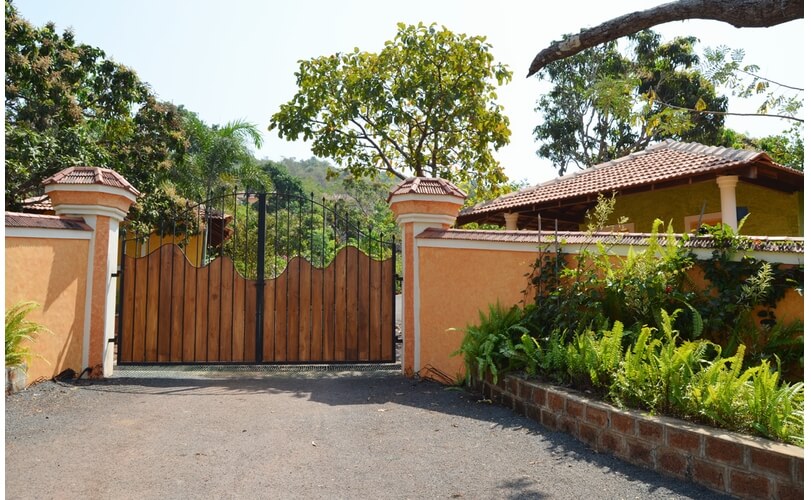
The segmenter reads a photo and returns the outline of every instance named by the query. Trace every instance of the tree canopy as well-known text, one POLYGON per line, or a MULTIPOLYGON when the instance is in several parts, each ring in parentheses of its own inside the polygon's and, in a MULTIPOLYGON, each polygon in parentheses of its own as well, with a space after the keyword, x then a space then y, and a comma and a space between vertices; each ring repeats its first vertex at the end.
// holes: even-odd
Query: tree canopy
POLYGON ((272 116, 269 129, 278 129, 279 136, 293 141, 300 137, 313 141, 312 152, 318 156, 331 158, 356 177, 373 177, 382 171, 403 179, 410 175, 440 177, 459 182, 475 180, 477 189, 493 192, 506 181, 506 176, 492 152, 507 144, 510 136, 509 122, 496 101, 496 87, 510 80, 511 72, 504 66, 495 62, 484 37, 461 35, 433 25, 407 26, 400 23, 394 40, 388 41, 379 53, 353 51, 301 61, 296 77, 299 91, 272 116))
POLYGON ((581 52, 564 60, 554 62, 543 69, 539 76, 552 84, 551 90, 540 97, 536 110, 542 114, 542 122, 533 130, 540 145, 537 154, 552 161, 562 176, 571 165, 584 168, 622 156, 646 147, 651 141, 669 138, 713 144, 719 143, 723 129, 723 115, 694 112, 695 107, 718 111, 726 110, 727 98, 715 95, 714 87, 698 70, 699 57, 694 52, 695 37, 680 37, 663 44, 659 35, 649 29, 629 37, 633 48, 631 57, 624 56, 613 41, 581 52))
POLYGON ((7 1, 5 5, 6 32, 5 121, 6 209, 18 209, 25 198, 39 192, 41 181, 65 167, 77 165, 105 166, 117 170, 142 192, 149 193, 155 190, 163 174, 175 163, 182 160, 187 144, 178 110, 175 106, 157 101, 146 84, 130 69, 107 58, 101 49, 78 43, 70 29, 59 35, 51 22, 38 29, 19 16, 14 6, 7 1))

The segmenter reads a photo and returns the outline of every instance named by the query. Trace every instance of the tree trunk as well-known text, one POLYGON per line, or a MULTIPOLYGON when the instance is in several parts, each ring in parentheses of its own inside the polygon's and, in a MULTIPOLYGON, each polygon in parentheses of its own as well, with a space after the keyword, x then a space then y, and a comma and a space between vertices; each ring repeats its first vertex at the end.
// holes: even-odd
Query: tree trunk
POLYGON ((739 28, 744 27, 768 27, 803 18, 804 14, 803 0, 681 0, 664 4, 647 10, 634 12, 621 16, 552 44, 538 53, 530 66, 527 77, 531 76, 549 64, 605 42, 617 39, 657 25, 669 22, 691 19, 707 19, 725 22, 739 28))

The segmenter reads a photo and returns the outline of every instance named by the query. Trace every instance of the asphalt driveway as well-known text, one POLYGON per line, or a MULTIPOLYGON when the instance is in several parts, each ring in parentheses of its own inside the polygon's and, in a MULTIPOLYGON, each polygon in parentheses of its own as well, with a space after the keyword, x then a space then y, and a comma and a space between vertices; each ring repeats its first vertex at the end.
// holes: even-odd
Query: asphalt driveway
POLYGON ((700 487, 665 477, 597 453, 567 435, 550 431, 504 408, 481 402, 476 396, 430 382, 405 379, 397 372, 318 373, 179 374, 177 378, 116 378, 94 383, 59 384, 48 381, 6 398, 5 494, 7 498, 185 498, 586 498, 590 499, 651 498, 724 498, 700 487))

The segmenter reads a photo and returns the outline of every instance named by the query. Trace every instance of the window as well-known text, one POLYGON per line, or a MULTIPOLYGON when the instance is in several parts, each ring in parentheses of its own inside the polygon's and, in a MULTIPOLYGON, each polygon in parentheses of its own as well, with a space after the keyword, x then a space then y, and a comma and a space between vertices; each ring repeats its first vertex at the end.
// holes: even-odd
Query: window
POLYGON ((711 226, 716 225, 722 222, 722 212, 715 212, 713 213, 707 213, 702 215, 704 216, 698 215, 688 216, 684 218, 685 232, 693 232, 697 230, 699 226, 699 217, 701 220, 701 224, 706 224, 711 226))

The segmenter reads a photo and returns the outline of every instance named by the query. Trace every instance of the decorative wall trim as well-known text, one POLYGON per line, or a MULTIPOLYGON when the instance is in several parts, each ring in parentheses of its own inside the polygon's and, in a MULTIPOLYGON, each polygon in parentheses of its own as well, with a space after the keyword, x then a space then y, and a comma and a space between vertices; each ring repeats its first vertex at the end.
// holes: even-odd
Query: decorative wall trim
POLYGON ((88 240, 92 239, 93 231, 68 229, 34 228, 5 227, 5 236, 8 238, 30 238, 53 239, 67 239, 88 240))

